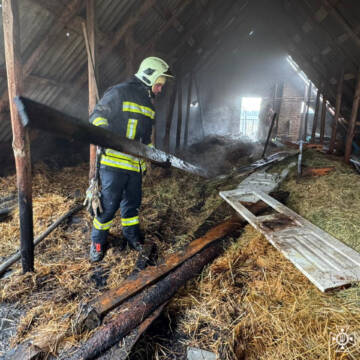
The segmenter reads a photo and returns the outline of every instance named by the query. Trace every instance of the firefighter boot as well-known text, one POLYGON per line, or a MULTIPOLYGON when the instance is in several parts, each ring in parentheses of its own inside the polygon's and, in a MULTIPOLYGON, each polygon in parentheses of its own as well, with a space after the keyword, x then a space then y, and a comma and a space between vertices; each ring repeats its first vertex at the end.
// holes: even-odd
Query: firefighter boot
POLYGON ((90 253, 90 261, 93 262, 98 262, 102 260, 104 258, 105 254, 105 246, 100 244, 101 243, 93 243, 91 244, 90 253))

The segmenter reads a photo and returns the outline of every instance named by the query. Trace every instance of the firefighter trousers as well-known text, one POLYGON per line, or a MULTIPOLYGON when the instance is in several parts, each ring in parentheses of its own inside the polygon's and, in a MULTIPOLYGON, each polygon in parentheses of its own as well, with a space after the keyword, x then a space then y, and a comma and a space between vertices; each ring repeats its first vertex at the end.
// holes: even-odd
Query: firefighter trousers
POLYGON ((121 219, 124 237, 131 243, 137 243, 140 239, 139 218, 138 214, 141 203, 142 193, 142 177, 141 173, 133 171, 111 169, 105 166, 100 168, 101 190, 101 200, 103 211, 100 215, 95 217, 93 221, 93 226, 91 235, 91 239, 94 244, 100 244, 101 247, 106 244, 107 235, 113 221, 116 212, 120 207, 121 215, 121 219))

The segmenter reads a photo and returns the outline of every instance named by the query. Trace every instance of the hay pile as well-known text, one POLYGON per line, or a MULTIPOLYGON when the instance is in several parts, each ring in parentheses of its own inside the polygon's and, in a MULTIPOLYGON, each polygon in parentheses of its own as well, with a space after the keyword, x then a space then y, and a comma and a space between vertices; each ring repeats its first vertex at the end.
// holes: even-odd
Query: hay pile
MULTIPOLYGON (((171 315, 178 314, 177 337, 182 336, 183 351, 189 345, 213 351, 223 360, 244 359, 248 360, 331 359, 360 359, 359 346, 348 348, 348 352, 337 352, 339 348, 333 339, 343 328, 350 334, 355 333, 359 342, 360 334, 360 287, 356 286, 346 290, 332 292, 324 294, 319 291, 287 260, 267 242, 265 238, 248 225, 244 233, 226 252, 204 271, 201 277, 186 286, 171 303, 168 310, 171 315)), ((290 191, 289 206, 317 225, 356 249, 360 250, 360 221, 359 216, 360 204, 359 175, 349 166, 314 151, 306 151, 304 161, 307 166, 335 166, 336 170, 325 177, 301 179, 297 184, 295 168, 286 182, 282 185, 282 189, 290 191)), ((162 346, 158 359, 176 359, 170 347, 162 346)), ((281 171, 291 159, 273 167, 275 171, 281 171)))
POLYGON ((321 167, 332 166, 336 169, 324 177, 303 178, 297 182, 294 175, 295 169, 293 171, 293 175, 288 181, 283 184, 282 189, 290 192, 290 197, 288 201, 288 206, 305 218, 312 222, 322 229, 345 243, 357 251, 360 251, 360 192, 359 188, 360 180, 359 175, 352 166, 345 164, 337 158, 330 158, 314 150, 309 149, 304 154, 304 165, 311 167, 321 167))
MULTIPOLYGON (((171 320, 171 331, 157 336, 150 333, 159 332, 159 324, 139 343, 131 359, 183 359, 188 345, 216 352, 221 360, 245 359, 250 360, 268 360, 359 359, 360 355, 352 348, 349 354, 335 353, 336 347, 332 339, 344 327, 350 332, 360 332, 360 288, 355 286, 346 290, 322 294, 255 230, 247 226, 242 236, 234 241, 221 257, 205 269, 200 277, 188 283, 168 305, 167 312, 171 320)), ((136 258, 136 253, 127 249, 121 253, 117 247, 111 248, 100 267, 88 262, 90 217, 83 211, 76 221, 66 224, 50 235, 36 251, 36 273, 24 275, 16 274, 2 281, 1 300, 21 307, 27 312, 20 322, 13 344, 25 339, 55 335, 69 326, 68 314, 74 312, 79 303, 117 285, 132 271, 136 258), (103 284, 93 278, 94 272, 100 272, 105 280, 103 284)), ((157 244, 160 259, 191 240, 196 229, 222 201, 217 194, 219 190, 232 188, 241 180, 229 178, 222 182, 205 182, 197 177, 174 171, 171 177, 164 177, 160 168, 145 180, 141 218, 145 236, 157 244)), ((291 192, 288 205, 321 228, 359 250, 360 223, 356 216, 360 207, 358 184, 359 177, 351 168, 336 160, 332 160, 314 151, 306 151, 304 157, 306 166, 335 166, 336 170, 325 177, 302 179, 297 183, 294 169, 281 188, 291 192)), ((53 173, 45 168, 36 169, 34 202, 35 206, 36 232, 40 232, 74 203, 79 191, 83 194, 87 184, 87 167, 82 166, 53 173)), ((17 249, 17 218, 0 223, 0 232, 7 235, 0 246, 0 256, 4 256, 17 249)), ((2 190, 7 185, 7 193, 14 190, 13 178, 1 179, 2 190)), ((120 222, 117 218, 111 231, 115 238, 121 236, 120 222)), ((60 344, 66 347, 76 343, 81 339, 72 335, 60 344)), ((287 166, 290 159, 272 168, 277 171, 287 166)))
MULTIPOLYGON (((70 322, 69 315, 75 312, 80 302, 87 301, 101 292, 118 286, 129 274, 133 270, 137 257, 137 253, 128 249, 122 251, 114 245, 120 242, 121 235, 120 214, 117 213, 111 233, 111 241, 114 246, 110 248, 103 262, 99 265, 91 264, 88 260, 92 220, 85 210, 74 216, 73 220, 60 226, 45 239, 35 250, 35 273, 22 275, 19 262, 15 267, 15 273, 9 277, 1 280, 0 301, 8 303, 23 310, 27 314, 21 318, 16 335, 12 340, 12 346, 29 338, 37 340, 52 338, 54 351, 57 345, 55 339, 56 334, 68 328, 70 322)), ((200 178, 174 171, 171 177, 162 178, 163 169, 154 169, 152 177, 145 178, 142 209, 140 215, 145 238, 153 240, 157 246, 160 259, 164 257, 192 239, 192 233, 221 201, 218 197, 218 183, 205 183, 200 178)), ((42 232, 54 221, 82 199, 88 184, 88 170, 86 165, 54 171, 42 164, 34 169, 34 192, 33 196, 35 236, 42 232)), ((0 246, 0 256, 4 258, 17 250, 19 245, 18 212, 15 212, 13 217, 0 224, 2 239, 0 246)), ((15 176, 0 179, 2 192, 0 196, 4 196, 15 191, 15 176)), ((62 343, 68 346, 76 343, 80 338, 72 335, 62 343)), ((90 335, 85 333, 82 338, 90 335)))
POLYGON ((248 163, 260 158, 263 150, 264 145, 260 143, 256 143, 235 137, 229 137, 210 135, 199 142, 193 144, 178 154, 182 158, 191 163, 196 164, 206 169, 215 176, 229 173, 234 169, 248 164, 248 163))

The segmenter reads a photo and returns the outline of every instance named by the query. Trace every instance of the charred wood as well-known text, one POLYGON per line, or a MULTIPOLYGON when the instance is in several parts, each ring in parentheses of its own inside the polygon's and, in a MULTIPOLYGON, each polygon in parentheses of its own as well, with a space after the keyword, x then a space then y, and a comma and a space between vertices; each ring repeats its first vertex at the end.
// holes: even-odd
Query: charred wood
POLYGON ((149 147, 139 142, 118 135, 106 129, 97 127, 89 124, 81 120, 65 114, 50 107, 22 97, 17 97, 15 101, 22 120, 23 126, 38 129, 49 132, 55 133, 59 136, 89 144, 90 143, 107 148, 111 148, 131 155, 140 157, 158 163, 168 163, 172 166, 191 173, 204 177, 209 177, 208 172, 201 168, 188 163, 176 157, 154 148, 149 147))

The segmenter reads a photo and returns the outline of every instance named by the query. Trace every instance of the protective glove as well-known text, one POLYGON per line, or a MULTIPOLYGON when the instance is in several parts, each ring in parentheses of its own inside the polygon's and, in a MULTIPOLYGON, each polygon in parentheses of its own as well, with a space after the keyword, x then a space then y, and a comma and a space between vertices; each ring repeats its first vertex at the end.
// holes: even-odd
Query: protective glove
POLYGON ((90 182, 90 185, 86 192, 86 196, 83 205, 86 206, 87 211, 93 216, 97 216, 101 213, 103 212, 103 211, 100 198, 101 198, 100 188, 99 183, 99 181, 93 178, 90 182))

